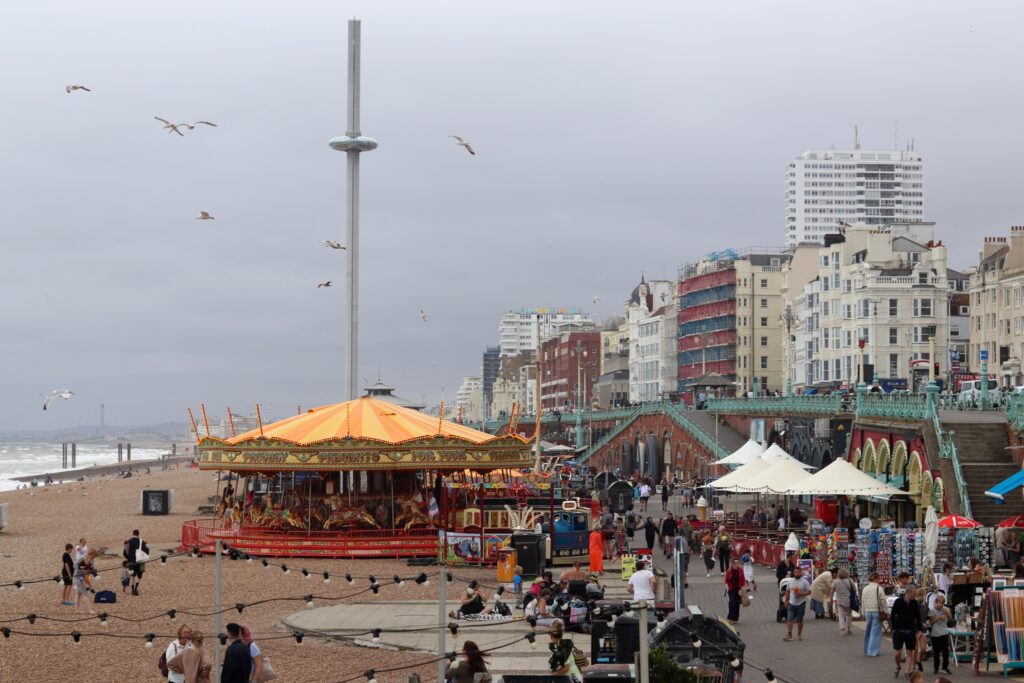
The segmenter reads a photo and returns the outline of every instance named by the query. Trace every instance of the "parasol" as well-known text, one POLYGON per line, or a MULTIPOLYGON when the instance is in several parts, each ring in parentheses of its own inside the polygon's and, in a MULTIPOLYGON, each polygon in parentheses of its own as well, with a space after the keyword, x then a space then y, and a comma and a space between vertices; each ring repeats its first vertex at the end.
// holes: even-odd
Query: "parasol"
POLYGON ((966 529, 977 528, 984 525, 974 520, 958 515, 947 515, 938 520, 937 525, 940 528, 947 528, 966 529))
POLYGON ((936 559, 936 552, 938 541, 938 519, 935 510, 933 506, 928 506, 925 516, 925 549, 924 566, 927 571, 932 571, 935 565, 936 559))
POLYGON ((1004 520, 997 524, 997 527, 1004 528, 1024 528, 1024 515, 1017 515, 1004 520))

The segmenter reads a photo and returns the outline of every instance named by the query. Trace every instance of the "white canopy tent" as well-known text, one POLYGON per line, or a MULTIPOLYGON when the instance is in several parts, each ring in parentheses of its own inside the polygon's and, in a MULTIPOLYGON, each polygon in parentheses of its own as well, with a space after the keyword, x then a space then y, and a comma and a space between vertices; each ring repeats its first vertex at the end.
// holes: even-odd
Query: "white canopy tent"
POLYGON ((793 482, 779 492, 788 495, 806 495, 819 496, 828 495, 873 496, 906 495, 904 491, 885 483, 881 482, 862 472, 846 460, 838 459, 820 471, 804 479, 793 482))
POLYGON ((732 465, 745 465, 758 459, 764 451, 762 445, 753 440, 748 440, 744 445, 731 454, 719 460, 717 464, 732 465))
POLYGON ((801 462, 786 452, 777 443, 772 445, 761 454, 761 458, 770 462, 781 460, 788 460, 805 469, 814 469, 812 465, 806 464, 801 462))
POLYGON ((710 483, 710 487, 721 490, 732 490, 729 488, 747 479, 747 477, 755 477, 762 472, 770 467, 771 463, 765 460, 759 458, 748 464, 742 466, 735 470, 710 483))
POLYGON ((782 493, 790 486, 809 479, 812 475, 802 468, 800 463, 793 459, 779 459, 772 461, 767 469, 747 477, 729 489, 742 492, 782 493))

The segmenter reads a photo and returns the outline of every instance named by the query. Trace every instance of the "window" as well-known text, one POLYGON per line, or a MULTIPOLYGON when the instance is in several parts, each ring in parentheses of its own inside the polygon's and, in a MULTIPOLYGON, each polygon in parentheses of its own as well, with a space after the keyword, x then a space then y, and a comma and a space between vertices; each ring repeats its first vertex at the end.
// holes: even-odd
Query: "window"
POLYGON ((889 299, 889 317, 898 317, 898 299, 889 299))
POLYGON ((832 330, 832 334, 833 344, 832 348, 836 349, 840 348, 840 328, 834 327, 832 330))
POLYGON ((826 269, 829 265, 829 255, 825 254, 820 256, 820 266, 826 269))
POLYGON ((848 320, 852 318, 852 307, 849 303, 843 306, 843 318, 848 320))
POLYGON ((763 308, 767 308, 768 304, 768 299, 766 298, 761 298, 760 301, 760 307, 763 308))
POLYGON ((768 286, 768 280, 766 279, 762 279, 761 278, 760 283, 761 288, 767 288, 768 286))
POLYGON ((830 315, 830 306, 828 301, 824 301, 822 304, 822 317, 826 317, 830 315))
POLYGON ((950 325, 950 337, 959 337, 960 333, 960 329, 958 325, 950 325))
POLYGON ((889 377, 898 377, 899 369, 899 354, 895 353, 891 353, 889 356, 889 377))
POLYGON ((913 329, 913 343, 928 343, 932 337, 932 326, 915 326, 913 329))
POLYGON ((927 272, 920 272, 918 278, 919 284, 928 284, 929 280, 929 276, 927 272))
POLYGON ((768 325, 768 318, 766 317, 761 317, 760 320, 760 326, 763 327, 767 327, 768 325))
POLYGON ((852 280, 846 279, 843 283, 843 289, 844 293, 852 293, 852 280))
POLYGON ((858 317, 870 317, 870 306, 871 302, 867 299, 862 299, 858 301, 858 317))
POLYGON ((976 316, 974 319, 976 324, 975 325, 975 330, 977 331, 981 331, 982 326, 981 321, 981 316, 976 316))
POLYGON ((761 338, 760 336, 760 344, 763 348, 768 346, 768 339, 766 336, 762 336, 761 338))
POLYGON ((853 346, 853 330, 845 330, 844 333, 844 346, 848 348, 853 346))
POLYGON ((1024 302, 1024 287, 1018 286, 1014 288, 1014 306, 1021 306, 1024 302))
POLYGON ((767 369, 768 367, 768 357, 766 356, 761 356, 760 359, 760 368, 763 369, 767 369))
POLYGON ((821 381, 829 381, 829 362, 825 359, 821 364, 821 381))
POLYGON ((959 315, 963 316, 967 316, 969 313, 969 306, 965 306, 961 305, 960 307, 959 305, 959 315))
POLYGON ((1003 307, 1010 307, 1010 289, 1003 289, 1003 307))
POLYGON ((991 289, 993 290, 990 290, 989 302, 994 304, 997 300, 997 292, 995 289, 991 289))
POLYGON ((830 287, 830 280, 827 276, 822 278, 820 282, 822 291, 825 292, 829 291, 830 287))
POLYGON ((932 317, 932 299, 913 299, 912 304, 912 313, 913 317, 932 317))
POLYGON ((898 345, 898 328, 889 328, 889 345, 898 345))
POLYGON ((1010 333, 1010 319, 1006 319, 1002 321, 1004 325, 1004 334, 1009 335, 1010 333))
POLYGON ((827 349, 830 348, 830 329, 826 327, 822 331, 822 346, 827 349))
POLYGON ((840 265, 839 254, 838 252, 832 252, 831 259, 833 270, 839 270, 840 265))
POLYGON ((840 274, 838 273, 834 273, 833 276, 833 281, 832 285, 834 289, 838 290, 840 286, 840 274))
MULTIPOLYGON (((1014 324, 1014 333, 1018 335, 1024 333, 1024 317, 1016 317, 1014 324)), ((951 330, 950 334, 958 336, 958 328, 951 326, 951 330)))
POLYGON ((870 328, 865 327, 861 327, 860 330, 860 339, 864 340, 865 346, 867 346, 870 342, 870 334, 869 336, 870 328))

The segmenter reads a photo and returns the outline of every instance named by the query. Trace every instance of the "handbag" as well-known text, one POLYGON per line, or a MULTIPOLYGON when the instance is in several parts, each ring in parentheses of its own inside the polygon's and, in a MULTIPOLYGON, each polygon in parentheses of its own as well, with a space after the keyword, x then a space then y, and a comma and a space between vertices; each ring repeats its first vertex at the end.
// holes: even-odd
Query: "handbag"
POLYGON ((878 608, 879 616, 882 622, 889 622, 889 615, 884 598, 884 594, 881 594, 880 589, 876 584, 876 597, 878 601, 878 608))
POLYGON ((136 564, 140 564, 149 561, 150 558, 148 554, 140 548, 136 550, 135 556, 135 560, 136 564))
POLYGON ((590 661, 584 652, 574 645, 572 652, 576 666, 579 669, 590 665, 590 661))
POLYGON ((855 585, 852 580, 848 579, 850 583, 850 604, 849 606, 851 611, 860 612, 861 608, 860 599, 855 585))
POLYGON ((264 654, 261 654, 262 666, 262 672, 256 680, 256 683, 265 683, 274 680, 278 677, 272 666, 268 656, 264 654))
POLYGON ((741 603, 743 607, 749 607, 751 603, 750 589, 748 586, 744 586, 740 591, 741 603))

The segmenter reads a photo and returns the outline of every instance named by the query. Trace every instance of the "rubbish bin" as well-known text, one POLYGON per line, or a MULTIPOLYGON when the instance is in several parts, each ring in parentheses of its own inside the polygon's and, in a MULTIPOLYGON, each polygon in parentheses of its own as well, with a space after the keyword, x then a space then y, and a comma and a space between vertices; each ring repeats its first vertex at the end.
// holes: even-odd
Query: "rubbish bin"
POLYGON ((662 602, 667 600, 667 594, 669 586, 668 575, 663 569, 656 567, 653 572, 657 580, 655 593, 656 601, 662 602))
POLYGON ((509 583, 513 581, 514 573, 514 569, 517 564, 517 551, 513 548, 506 548, 501 548, 497 551, 496 580, 500 583, 509 583))
POLYGON ((544 570, 546 557, 545 548, 545 535, 530 532, 512 534, 511 543, 517 555, 517 562, 523 569, 523 579, 531 579, 541 575, 544 570))

